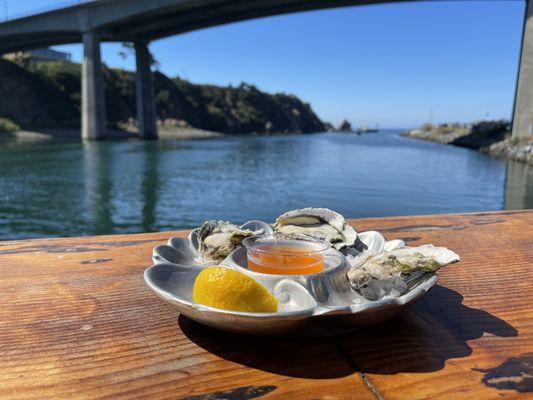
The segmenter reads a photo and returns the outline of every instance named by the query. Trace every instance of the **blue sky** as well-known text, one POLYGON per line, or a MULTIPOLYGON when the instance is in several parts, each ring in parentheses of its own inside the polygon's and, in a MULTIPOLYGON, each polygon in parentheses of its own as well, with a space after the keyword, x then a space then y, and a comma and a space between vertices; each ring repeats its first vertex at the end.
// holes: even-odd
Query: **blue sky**
MULTIPOLYGON (((178 75, 194 82, 237 85, 243 81, 251 83, 266 91, 292 93, 309 102, 322 119, 338 124, 345 117, 355 125, 375 125, 402 128, 416 126, 428 120, 431 113, 434 122, 472 121, 484 118, 511 118, 525 3, 519 0, 485 0, 481 1, 445 1, 392 4, 342 8, 292 14, 242 22, 189 33, 153 42, 150 47, 160 65, 160 70, 170 76, 178 75)), ((0 0, 0 19, 3 15, 6 1, 9 14, 31 11, 54 4, 54 1, 38 0, 0 0)), ((133 57, 124 60, 118 55, 120 44, 105 44, 103 48, 103 58, 108 65, 134 69, 133 57)), ((68 45, 59 48, 72 52, 75 59, 81 59, 81 45, 68 45)))

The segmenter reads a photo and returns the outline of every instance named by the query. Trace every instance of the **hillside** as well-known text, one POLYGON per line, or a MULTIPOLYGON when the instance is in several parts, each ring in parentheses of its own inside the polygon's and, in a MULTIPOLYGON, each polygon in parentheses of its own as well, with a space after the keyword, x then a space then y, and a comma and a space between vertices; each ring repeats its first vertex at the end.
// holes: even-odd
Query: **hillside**
MULTIPOLYGON (((324 124, 316 115, 308 104, 303 102, 293 95, 264 93, 254 86, 244 83, 237 87, 224 87, 194 84, 178 78, 172 79, 157 71, 154 78, 157 111, 160 122, 166 126, 179 125, 232 134, 280 132, 285 133, 308 133, 326 130, 324 124)), ((8 118, 25 129, 48 127, 68 127, 79 126, 80 90, 81 68, 79 64, 56 62, 39 64, 33 67, 23 67, 5 60, 0 60, 0 117, 8 118)), ((118 69, 104 68, 107 117, 109 127, 115 128, 133 124, 135 117, 135 98, 134 73, 118 69)))
POLYGON ((48 127, 53 126, 70 127, 74 125, 79 125, 79 107, 67 95, 50 80, 28 71, 13 63, 0 59, 0 117, 8 118, 22 127, 48 127))

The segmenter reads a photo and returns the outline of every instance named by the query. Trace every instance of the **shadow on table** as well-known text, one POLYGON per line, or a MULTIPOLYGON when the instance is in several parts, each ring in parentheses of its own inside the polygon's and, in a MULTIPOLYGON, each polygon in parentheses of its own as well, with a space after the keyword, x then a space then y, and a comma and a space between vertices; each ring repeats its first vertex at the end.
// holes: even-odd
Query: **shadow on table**
POLYGON ((247 367, 287 376, 315 379, 331 379, 343 377, 353 374, 353 368, 340 356, 337 347, 327 340, 321 339, 305 339, 278 337, 257 337, 225 332, 204 326, 180 314, 178 322, 183 333, 192 341, 209 352, 227 360, 247 366, 247 367))
POLYGON ((442 369, 448 359, 467 357, 473 352, 467 341, 479 338, 486 333, 502 337, 510 337, 517 336, 517 330, 503 320, 483 310, 469 307, 462 304, 463 296, 438 284, 420 301, 405 312, 381 325, 358 331, 340 338, 340 348, 360 371, 367 373, 394 374, 401 372, 429 372, 442 369))
POLYGON ((205 327, 183 316, 179 317, 179 324, 185 335, 199 346, 220 357, 253 368, 287 376, 320 379, 336 378, 352 374, 354 370, 366 373, 393 374, 404 372, 429 372, 442 369, 446 360, 469 356, 472 350, 466 342, 480 337, 487 333, 502 337, 517 336, 517 330, 504 321, 482 310, 468 307, 462 304, 463 297, 458 293, 441 286, 435 286, 425 298, 401 314, 382 324, 361 329, 352 333, 323 339, 254 337, 227 333, 205 327))

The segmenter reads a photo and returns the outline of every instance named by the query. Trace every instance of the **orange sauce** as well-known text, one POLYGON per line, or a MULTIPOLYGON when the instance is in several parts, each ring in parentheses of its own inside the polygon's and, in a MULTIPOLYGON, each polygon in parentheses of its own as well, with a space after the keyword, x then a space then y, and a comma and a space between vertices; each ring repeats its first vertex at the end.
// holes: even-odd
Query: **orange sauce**
POLYGON ((313 250, 303 246, 296 246, 280 245, 272 246, 266 245, 260 246, 248 251, 248 268, 253 271, 262 273, 275 274, 291 274, 295 275, 304 274, 312 274, 324 271, 324 253, 313 253, 313 250))

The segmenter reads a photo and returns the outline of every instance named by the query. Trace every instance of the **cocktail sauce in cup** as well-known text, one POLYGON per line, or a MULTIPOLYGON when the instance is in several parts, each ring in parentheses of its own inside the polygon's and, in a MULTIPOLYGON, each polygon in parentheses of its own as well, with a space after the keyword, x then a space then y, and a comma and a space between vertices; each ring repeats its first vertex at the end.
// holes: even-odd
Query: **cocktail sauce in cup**
POLYGON ((293 275, 315 274, 323 271, 325 266, 325 253, 330 247, 330 243, 309 237, 298 237, 280 234, 274 234, 270 235, 250 237, 243 240, 243 243, 247 250, 248 269, 257 272, 270 274, 293 275))

